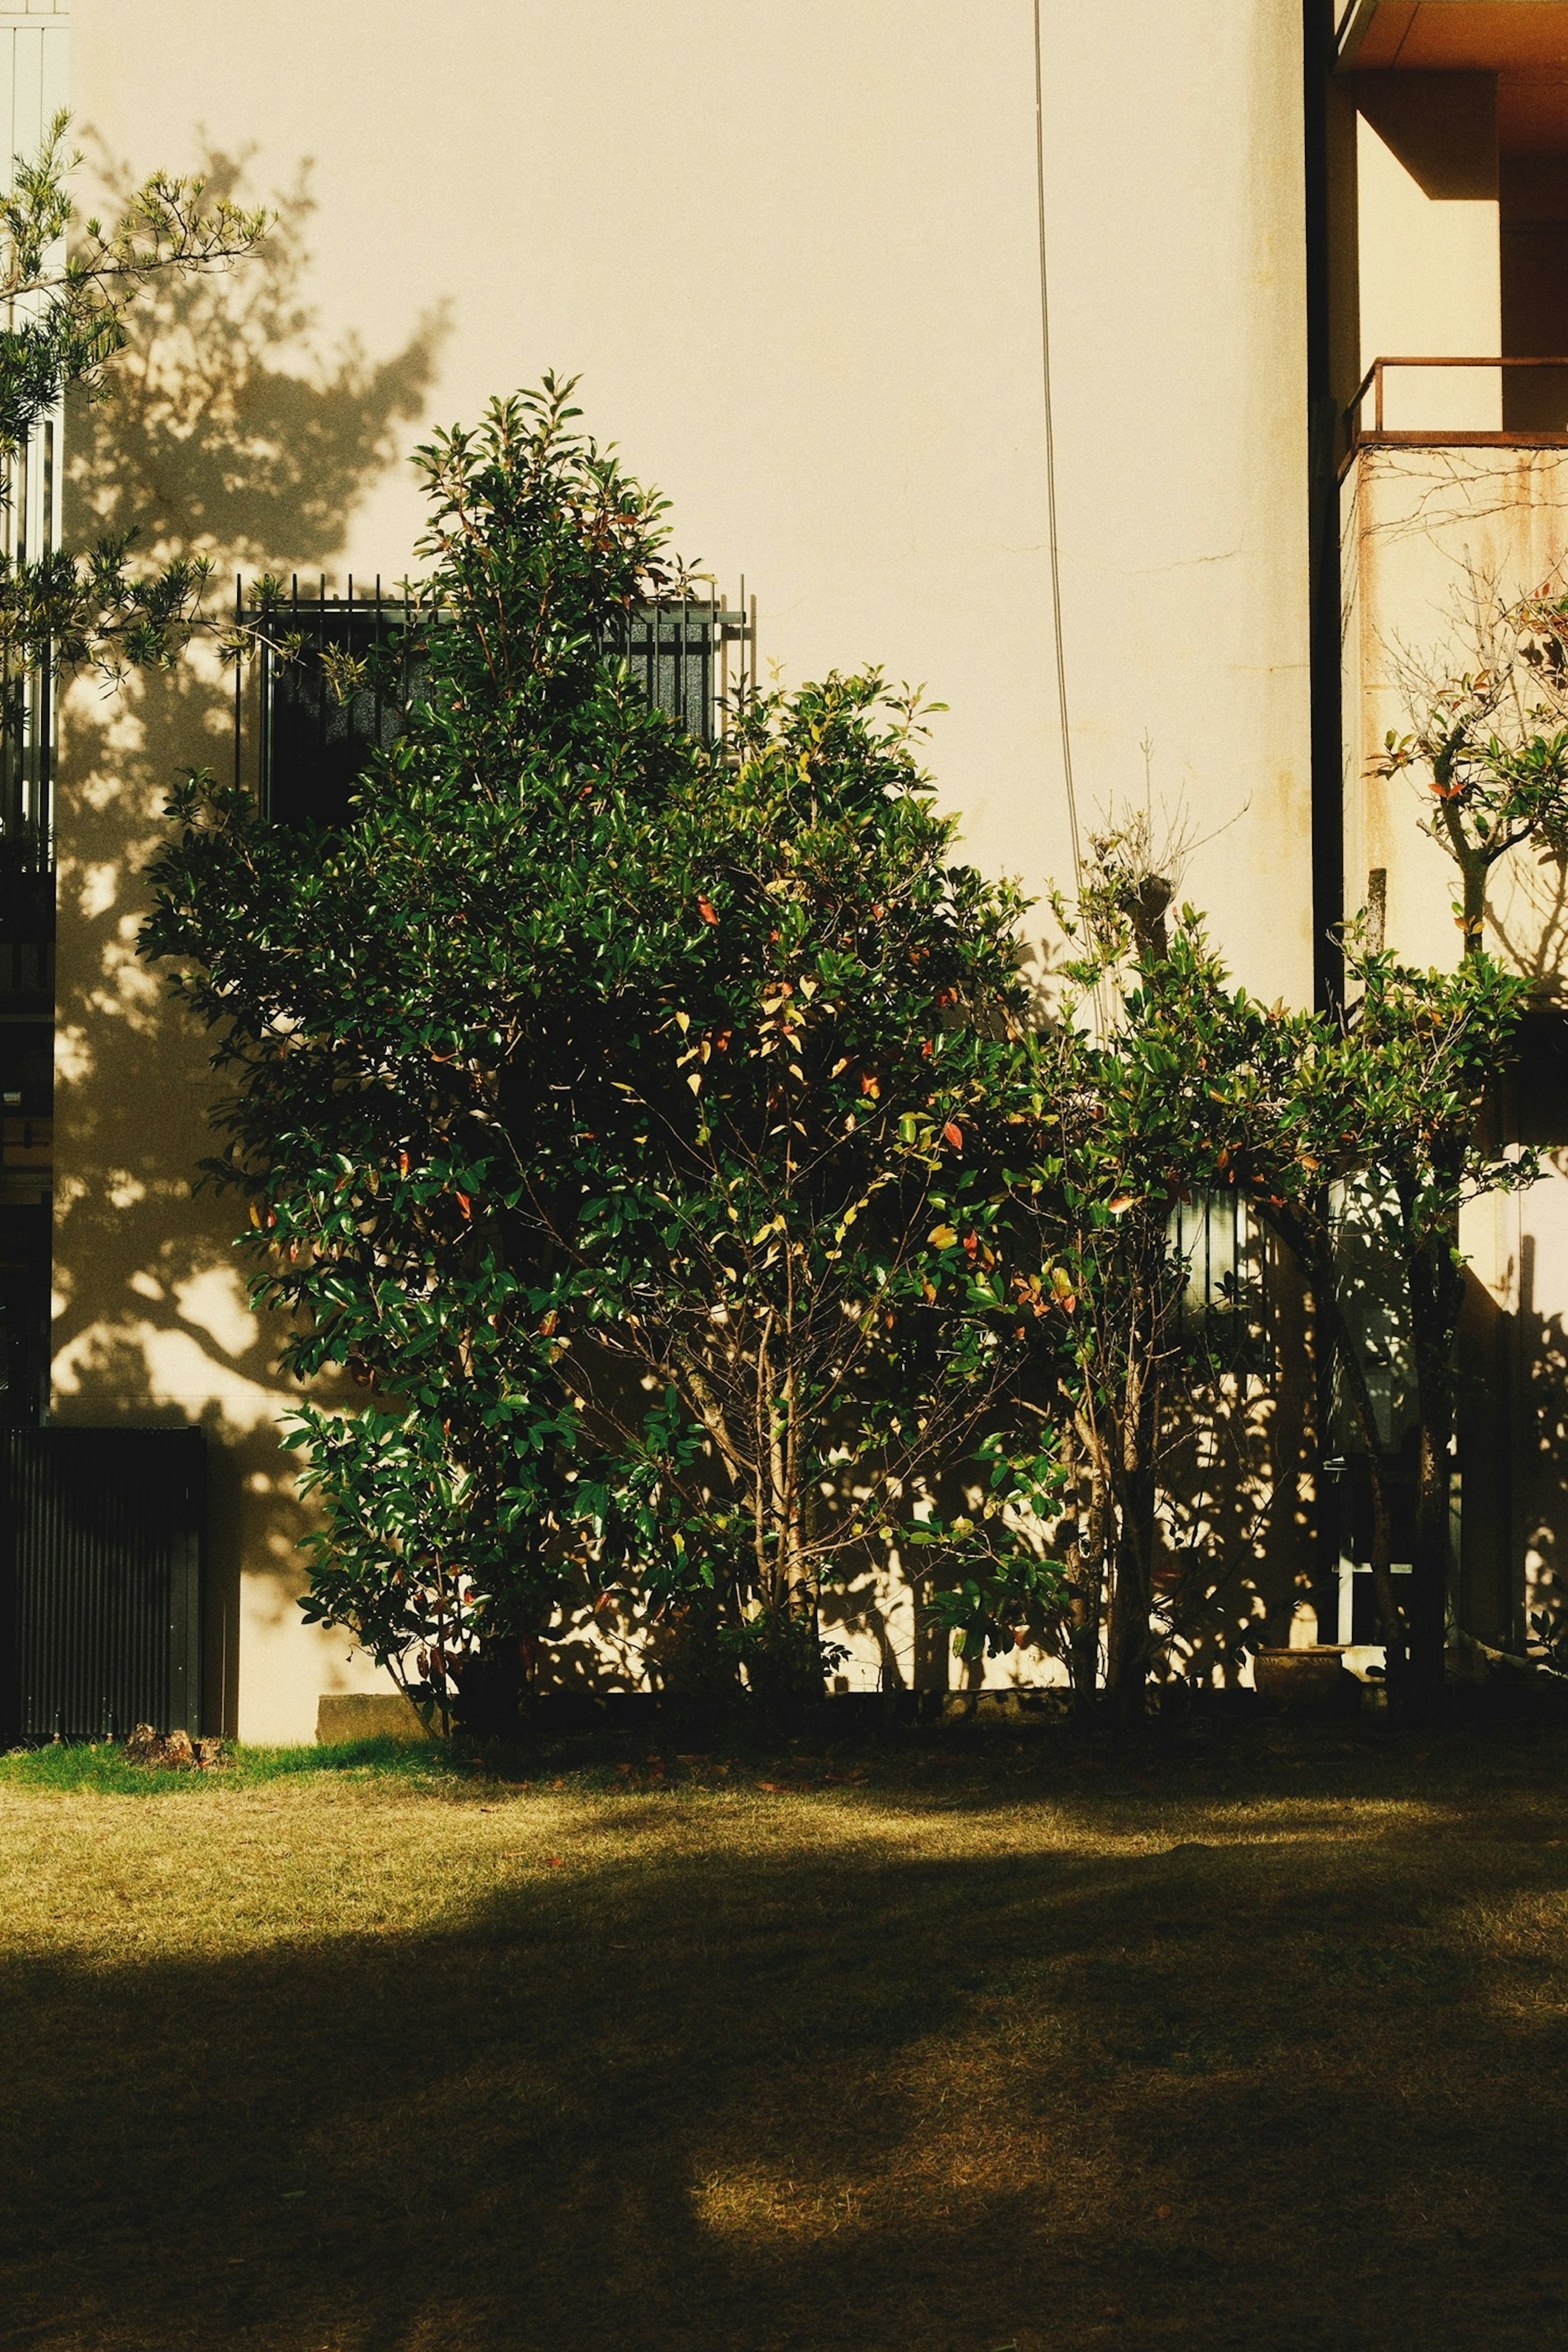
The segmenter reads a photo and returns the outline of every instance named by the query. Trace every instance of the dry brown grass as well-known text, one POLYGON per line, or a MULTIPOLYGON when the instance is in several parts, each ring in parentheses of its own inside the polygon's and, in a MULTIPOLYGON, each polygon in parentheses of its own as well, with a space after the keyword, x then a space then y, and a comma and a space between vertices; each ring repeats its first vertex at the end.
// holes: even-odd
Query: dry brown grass
POLYGON ((901 1755, 873 1764, 867 1784, 770 1794, 703 1768, 663 1789, 614 1790, 608 1772, 531 1790, 319 1776, 136 1798, 31 1789, 0 1771, 0 2345, 55 2352, 1074 2352, 1088 2346, 1532 2350, 1568 2336, 1562 2066, 1568 2007, 1568 1759, 1558 1734, 1488 1733, 1434 1746, 1338 1730, 1309 1742, 1272 1736, 1129 1770, 1079 1771, 1058 1751, 901 1755))

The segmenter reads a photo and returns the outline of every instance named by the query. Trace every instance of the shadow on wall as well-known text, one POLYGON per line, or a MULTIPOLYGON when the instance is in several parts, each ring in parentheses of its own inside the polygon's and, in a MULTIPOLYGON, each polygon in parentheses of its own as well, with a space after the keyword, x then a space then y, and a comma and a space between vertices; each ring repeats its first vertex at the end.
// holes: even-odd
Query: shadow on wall
POLYGON ((1562 997, 1563 971, 1568 966, 1568 862, 1546 854, 1530 863, 1512 861, 1496 895, 1501 908, 1488 907, 1491 950, 1536 983, 1536 1002, 1562 997))
MULTIPOLYGON (((199 1161, 212 1150, 206 1041, 135 952, 148 902, 142 875, 157 842, 165 793, 182 766, 233 761, 234 687, 209 655, 196 650, 169 676, 144 675, 110 696, 85 678, 65 698, 57 808, 59 900, 56 1097, 55 1412, 62 1422, 199 1421, 211 1436, 208 1707, 233 1731, 242 1570, 249 1634, 303 1633, 291 1607, 303 1581, 297 1547, 303 1519, 274 1433, 288 1393, 274 1370, 278 1333, 251 1316, 233 1245, 233 1202, 195 1186, 199 1161)), ((303 292, 311 200, 303 170, 263 248, 232 273, 161 289, 140 308, 103 400, 79 405, 68 419, 62 541, 79 550, 104 530, 135 530, 145 554, 205 553, 216 562, 215 605, 237 570, 331 570, 356 505, 399 457, 398 427, 420 415, 445 321, 426 318, 395 358, 373 363, 352 341, 327 353, 303 292)), ((215 152, 200 166, 214 194, 237 189, 242 164, 215 152)), ((132 184, 125 166, 103 167, 109 203, 132 184)))
POLYGON ((1171 1638, 1161 1680, 1178 1675, 1221 1687, 1241 1687, 1247 1680, 1247 1656, 1258 1645, 1289 1646, 1297 1610, 1314 1609, 1321 1640, 1332 1638, 1317 1578, 1317 1508, 1314 1486, 1316 1379, 1310 1311, 1305 1286, 1287 1252, 1267 1243, 1256 1343, 1242 1364, 1219 1375, 1194 1361, 1170 1373, 1162 1449, 1163 1503, 1155 1574, 1156 1614, 1171 1638))

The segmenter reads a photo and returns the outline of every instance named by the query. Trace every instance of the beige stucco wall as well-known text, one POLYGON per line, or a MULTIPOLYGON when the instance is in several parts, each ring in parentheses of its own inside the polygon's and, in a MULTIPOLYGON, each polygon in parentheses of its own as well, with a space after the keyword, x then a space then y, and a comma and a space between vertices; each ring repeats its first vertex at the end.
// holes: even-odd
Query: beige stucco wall
MULTIPOLYGON (((277 341, 259 305, 252 406, 192 436, 143 411, 124 422, 152 537, 200 528, 223 556, 389 576, 408 564, 420 512, 409 475, 384 450, 552 367, 581 373, 588 421, 671 497, 681 549, 760 594, 763 648, 791 679, 871 658, 946 700, 933 759, 973 856, 1038 890, 1070 872, 1054 661, 1042 410, 1032 17, 1029 1, 777 0, 740 11, 720 0, 452 0, 439 10, 407 0, 76 0, 73 89, 79 126, 137 170, 249 150, 248 185, 264 194, 310 170, 309 299, 321 330, 277 341), (363 341, 365 422, 329 353, 347 335, 363 341), (321 478, 277 491, 274 446, 309 448, 321 478)), ((1310 987, 1302 149, 1299 12, 1274 0, 1131 0, 1113 10, 1047 5, 1045 104, 1063 632, 1071 739, 1083 824, 1147 791, 1191 848, 1185 880, 1250 986, 1301 1001, 1310 987)), ((309 1646, 289 1609, 294 1511, 271 1447, 268 1338, 240 1337, 219 1209, 191 1211, 184 1190, 200 1139, 200 1058, 129 960, 139 895, 131 871, 182 733, 222 744, 219 705, 205 688, 82 717, 63 818, 60 1409, 196 1411, 220 1436, 232 1510, 241 1725, 252 1738, 304 1734, 342 1647, 309 1646)), ((116 449, 100 437, 77 511, 116 508, 116 449)))

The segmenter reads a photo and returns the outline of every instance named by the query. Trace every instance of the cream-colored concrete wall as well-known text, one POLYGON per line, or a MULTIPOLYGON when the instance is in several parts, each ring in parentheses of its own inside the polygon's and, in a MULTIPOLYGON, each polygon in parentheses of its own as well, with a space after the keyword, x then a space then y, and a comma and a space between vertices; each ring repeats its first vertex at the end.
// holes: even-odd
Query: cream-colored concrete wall
MULTIPOLYGON (((319 309, 318 356, 253 305, 253 379, 237 404, 200 394, 195 436, 155 395, 157 368, 201 362, 179 321, 121 422, 137 489, 121 497, 113 437, 99 435, 78 513, 143 511, 151 537, 342 575, 403 571, 421 520, 413 481, 384 450, 553 368, 581 373, 588 421, 672 498, 680 548, 761 595, 764 651, 794 679, 872 658, 948 702, 932 756, 973 857, 1038 889, 1071 876, 1054 658, 1042 413, 1032 12, 1028 0, 954 10, 941 0, 766 0, 766 5, 528 0, 76 0, 74 99, 79 127, 137 171, 245 151, 252 189, 289 188, 308 163, 316 204, 300 293, 319 309), (351 334, 367 352, 365 425, 324 350, 351 334), (277 489, 276 447, 321 450, 321 482, 277 489)), ((1310 990, 1304 256, 1299 12, 1271 0, 1132 0, 1112 11, 1047 4, 1045 115, 1063 632, 1071 743, 1084 827, 1147 790, 1192 846, 1184 878, 1249 985, 1301 1001, 1310 990)), ((62 1405, 91 1414, 158 1388, 210 1418, 244 1469, 242 1721, 254 1737, 312 1716, 318 1682, 288 1623, 289 1503, 262 1432, 220 1399, 236 1377, 269 1397, 265 1339, 232 1354, 180 1304, 224 1264, 222 1227, 185 1202, 202 1083, 195 1047, 148 1005, 127 950, 138 901, 129 845, 145 841, 181 714, 136 699, 111 725, 99 714, 76 765, 62 949, 79 1071, 62 1102, 62 1405), (135 1080, 137 1021, 158 1023, 159 1079, 135 1080), (144 1189, 125 1223, 112 1204, 126 1165, 144 1189), (187 1371, 157 1370, 172 1333, 187 1371)), ((217 704, 194 692, 184 721, 222 742, 217 704)))
MULTIPOLYGON (((761 593, 767 651, 794 677, 873 658, 950 702, 934 756, 975 855, 1039 887, 1068 865, 1050 644, 1041 420, 1031 10, 1026 0, 955 12, 939 0, 776 0, 749 11, 693 0, 650 11, 626 0, 465 0, 435 11, 412 0, 276 0, 263 12, 235 0, 77 0, 76 108, 118 155, 188 162, 205 132, 230 152, 254 142, 253 184, 286 184, 308 157, 318 203, 309 289, 332 332, 358 332, 373 354, 401 349, 418 318, 446 306, 424 414, 445 422, 551 366, 581 373, 589 421, 673 498, 680 545, 761 593)), ((1047 159, 1068 686, 1085 816, 1120 794, 1143 795, 1147 737, 1156 792, 1189 802, 1196 831, 1232 824, 1192 868, 1248 980, 1270 992, 1308 989, 1304 314, 1299 28, 1277 0, 1138 0, 1110 12, 1046 4, 1047 159)), ((395 571, 407 560, 420 513, 411 478, 389 470, 346 516, 334 571, 395 571)))

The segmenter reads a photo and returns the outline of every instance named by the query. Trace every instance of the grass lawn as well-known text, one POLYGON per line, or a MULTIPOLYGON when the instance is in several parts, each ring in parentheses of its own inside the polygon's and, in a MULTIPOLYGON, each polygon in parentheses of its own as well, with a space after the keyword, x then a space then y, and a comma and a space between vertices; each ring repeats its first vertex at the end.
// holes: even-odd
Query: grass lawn
POLYGON ((1567 2341, 1568 1737, 1520 1727, 1417 1740, 1367 1726, 1190 1734, 1172 1759, 1094 1770, 1038 1736, 964 1748, 938 1738, 857 1763, 542 1765, 526 1788, 460 1776, 433 1755, 253 1756, 214 1776, 149 1775, 79 1750, 0 1763, 0 2347, 388 2352, 1073 2352, 1091 2346, 1499 2352, 1567 2341))

